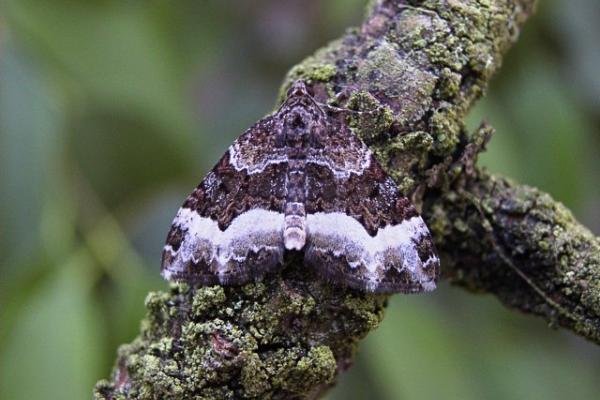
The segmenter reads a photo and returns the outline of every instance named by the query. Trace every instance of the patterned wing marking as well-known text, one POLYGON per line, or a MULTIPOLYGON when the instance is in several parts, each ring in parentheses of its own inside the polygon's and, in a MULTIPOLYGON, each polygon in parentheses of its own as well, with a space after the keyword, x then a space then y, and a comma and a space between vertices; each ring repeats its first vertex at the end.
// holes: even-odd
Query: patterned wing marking
POLYGON ((167 280, 183 280, 204 285, 220 284, 243 284, 272 270, 282 263, 284 253, 283 238, 285 195, 285 185, 287 170, 287 161, 282 155, 266 151, 272 145, 273 135, 267 134, 272 125, 270 116, 251 128, 238 138, 213 169, 186 200, 174 219, 163 250, 161 273, 167 280), (252 168, 260 164, 261 174, 252 168))
POLYGON ((337 156, 324 150, 312 157, 321 159, 314 161, 309 159, 307 163, 307 197, 306 204, 308 236, 304 262, 315 267, 324 278, 358 289, 380 293, 411 293, 434 290, 439 272, 439 263, 428 228, 409 200, 401 195, 392 179, 388 176, 363 143, 350 132, 346 132, 345 140, 337 139, 336 146, 338 154, 347 154, 351 160, 360 160, 362 154, 369 154, 369 161, 361 163, 363 169, 346 175, 337 173, 329 166, 341 163, 332 158, 337 156))

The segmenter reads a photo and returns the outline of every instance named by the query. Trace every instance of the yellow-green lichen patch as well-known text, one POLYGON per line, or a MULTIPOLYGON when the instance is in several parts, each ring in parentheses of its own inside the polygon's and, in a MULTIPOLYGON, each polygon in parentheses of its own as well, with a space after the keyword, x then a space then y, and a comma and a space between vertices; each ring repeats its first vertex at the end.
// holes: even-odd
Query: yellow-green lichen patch
POLYGON ((266 292, 266 286, 264 283, 260 282, 253 282, 242 286, 242 290, 244 294, 250 298, 259 300, 266 292))
MULTIPOLYGON (((383 319, 384 314, 384 310, 381 306, 387 297, 383 296, 376 296, 370 295, 364 298, 355 296, 347 296, 344 300, 343 304, 346 311, 352 315, 352 318, 356 318, 362 321, 362 325, 366 328, 363 333, 366 333, 377 328, 383 319)), ((359 335, 362 333, 356 332, 354 332, 359 335)))
POLYGON ((393 109, 397 119, 401 121, 421 118, 431 104, 432 94, 436 84, 436 76, 426 71, 418 68, 408 58, 400 56, 396 45, 384 40, 373 48, 359 64, 357 72, 357 80, 361 87, 383 101, 393 109))
POLYGON ((438 16, 435 12, 424 9, 415 8, 408 9, 403 13, 401 23, 396 24, 394 29, 390 34, 404 51, 410 51, 421 50, 433 44, 446 41, 448 37, 451 33, 451 29, 446 21, 438 16))
POLYGON ((304 352, 304 349, 298 346, 293 346, 286 348, 280 348, 272 352, 263 361, 264 368, 267 370, 271 378, 272 387, 283 388, 288 378, 287 374, 301 357, 304 352))
POLYGON ((282 329, 282 324, 295 319, 305 317, 312 313, 315 307, 315 300, 312 296, 291 290, 281 292, 269 302, 258 302, 247 304, 241 314, 241 318, 245 323, 248 330, 258 342, 264 344, 273 342, 282 329))
POLYGON ((368 92, 364 91, 360 91, 350 96, 345 107, 352 111, 356 111, 355 113, 349 112, 349 125, 356 135, 362 139, 368 141, 381 136, 388 132, 395 121, 394 113, 389 107, 383 104, 368 92))
POLYGON ((297 362, 289 371, 286 378, 283 382, 283 387, 288 391, 294 393, 306 393, 308 388, 314 388, 320 385, 330 384, 333 380, 337 367, 336 361, 329 347, 325 346, 319 346, 310 349, 308 353, 304 357, 300 358, 297 362))
POLYGON ((142 322, 142 331, 151 333, 152 334, 165 334, 164 327, 165 329, 164 322, 168 320, 171 316, 171 309, 167 304, 170 298, 170 294, 163 292, 150 292, 145 299, 145 305, 149 312, 147 317, 142 322))
POLYGON ((211 287, 203 287, 198 289, 194 295, 192 305, 192 312, 195 314, 200 316, 212 310, 219 309, 221 305, 225 302, 226 298, 224 290, 221 286, 213 286, 211 287))
POLYGON ((241 371, 241 383, 243 387, 244 395, 249 398, 264 398, 265 394, 271 389, 271 378, 265 368, 265 365, 257 354, 250 354, 247 359, 246 359, 241 371))
MULTIPOLYGON (((140 354, 133 354, 129 356, 127 367, 130 371, 135 371, 135 378, 144 383, 140 387, 140 398, 152 398, 163 394, 168 393, 170 398, 174 399, 183 394, 184 390, 178 378, 169 375, 168 369, 164 369, 167 363, 159 357, 146 353, 140 354)), ((171 368, 171 373, 174 371, 171 368)))
POLYGON ((327 83, 336 75, 337 71, 335 65, 328 63, 319 60, 316 54, 314 57, 309 57, 302 62, 291 69, 286 76, 285 81, 280 90, 278 97, 278 103, 280 103, 285 97, 288 88, 293 82, 300 79, 310 84, 321 82, 327 83))
POLYGON ((427 211, 428 224, 440 249, 448 254, 442 254, 443 265, 452 281, 472 290, 492 292, 507 305, 527 312, 545 317, 552 326, 565 326, 594 341, 600 342, 600 246, 596 237, 576 221, 572 214, 563 205, 537 189, 514 183, 507 179, 495 177, 479 170, 476 182, 468 190, 450 191, 443 195, 443 208, 440 203, 427 211))
POLYGON ((424 131, 416 131, 411 133, 394 137, 385 144, 372 146, 372 150, 382 165, 398 185, 401 192, 406 194, 411 192, 414 188, 415 184, 415 178, 414 171, 425 166, 428 161, 427 155, 434 145, 434 140, 430 134, 424 131))
POLYGON ((447 108, 434 111, 430 121, 431 127, 431 133, 435 139, 433 150, 435 154, 442 156, 450 153, 455 149, 459 139, 459 134, 465 125, 456 118, 456 110, 452 108, 447 108))
POLYGON ((453 71, 449 68, 445 67, 440 72, 440 81, 438 86, 436 95, 444 99, 451 99, 456 96, 460 93, 460 88, 462 77, 459 73, 453 71))
MULTIPOLYGON (((197 398, 272 398, 275 393, 297 395, 310 392, 317 386, 331 384, 336 374, 338 361, 351 356, 358 340, 377 325, 382 317, 383 299, 348 294, 325 283, 316 280, 294 260, 285 266, 288 281, 275 274, 270 280, 246 285, 241 288, 212 286, 196 288, 185 285, 174 285, 168 293, 152 293, 146 302, 149 312, 141 335, 129 345, 123 346, 119 352, 118 370, 128 371, 127 378, 133 385, 111 388, 117 394, 126 389, 129 399, 188 398, 192 392, 197 398)), ((100 384, 96 392, 110 390, 100 384)))

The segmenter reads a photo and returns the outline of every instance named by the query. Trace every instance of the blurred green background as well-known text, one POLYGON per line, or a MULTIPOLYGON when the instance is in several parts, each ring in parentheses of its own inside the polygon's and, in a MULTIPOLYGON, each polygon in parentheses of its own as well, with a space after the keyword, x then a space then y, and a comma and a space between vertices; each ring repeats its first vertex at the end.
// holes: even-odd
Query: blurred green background
MULTIPOLYGON (((160 1, 67 1, 0 0, 0 315, 0 399, 87 399, 96 380, 109 375, 118 344, 131 341, 137 334, 146 292, 168 287, 158 275, 160 251, 171 220, 181 202, 237 135, 272 108, 278 87, 288 68, 362 18, 364 0, 160 1)), ((431 296, 394 296, 382 326, 363 343, 355 366, 328 399, 600 399, 600 349, 566 332, 548 329, 545 322, 505 310, 492 296, 475 296, 444 284, 431 296)), ((565 203, 596 233, 600 233, 600 8, 597 0, 543 1, 537 16, 527 25, 485 98, 471 114, 470 127, 485 117, 499 130, 482 161, 491 169, 546 190, 565 203)))

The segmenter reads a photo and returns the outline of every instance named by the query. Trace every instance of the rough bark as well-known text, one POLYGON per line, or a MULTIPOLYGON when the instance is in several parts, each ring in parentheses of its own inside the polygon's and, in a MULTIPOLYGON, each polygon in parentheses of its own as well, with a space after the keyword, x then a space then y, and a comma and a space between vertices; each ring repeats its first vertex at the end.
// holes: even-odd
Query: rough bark
POLYGON ((527 313, 544 317, 551 325, 564 327, 596 343, 600 343, 600 240, 576 220, 568 209, 548 195, 534 188, 516 184, 507 179, 477 171, 474 176, 468 178, 457 189, 448 191, 433 201, 428 209, 428 221, 435 227, 437 243, 444 252, 445 275, 453 282, 473 291, 495 294, 505 305, 527 313))
MULTIPOLYGON (((472 103, 481 96, 492 74, 499 68, 503 54, 517 38, 521 26, 532 12, 535 0, 460 0, 426 1, 377 0, 370 3, 364 24, 318 51, 289 72, 281 93, 296 79, 305 79, 322 101, 361 112, 349 113, 349 123, 376 154, 401 187, 421 207, 441 253, 444 277, 473 291, 495 294, 506 305, 542 317, 600 344, 600 240, 578 223, 564 206, 539 191, 478 170, 474 161, 493 131, 486 124, 474 133, 467 133, 463 120, 472 103)), ((358 342, 381 321, 387 298, 328 287, 302 268, 300 260, 289 260, 282 273, 243 287, 192 288, 174 284, 169 292, 151 293, 147 299, 148 316, 143 322, 141 334, 133 343, 121 346, 112 378, 96 384, 95 399, 244 398, 318 398, 351 363, 358 342)))

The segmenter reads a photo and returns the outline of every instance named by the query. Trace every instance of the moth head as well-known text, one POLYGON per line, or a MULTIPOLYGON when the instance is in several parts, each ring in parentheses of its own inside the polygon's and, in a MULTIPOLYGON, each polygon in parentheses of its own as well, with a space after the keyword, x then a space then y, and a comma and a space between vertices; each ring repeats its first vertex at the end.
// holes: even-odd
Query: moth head
POLYGON ((303 80, 296 80, 290 87, 287 92, 286 97, 286 98, 307 96, 312 97, 312 94, 306 84, 303 80))

